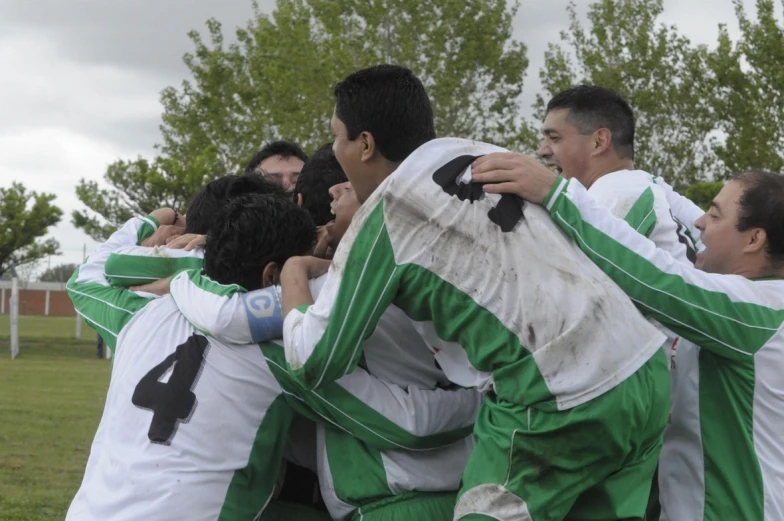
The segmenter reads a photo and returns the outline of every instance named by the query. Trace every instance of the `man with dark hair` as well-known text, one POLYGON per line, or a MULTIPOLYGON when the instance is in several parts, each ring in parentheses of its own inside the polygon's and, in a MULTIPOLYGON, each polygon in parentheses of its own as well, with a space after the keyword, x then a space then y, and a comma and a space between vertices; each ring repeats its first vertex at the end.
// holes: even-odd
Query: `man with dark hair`
POLYGON ((634 158, 635 119, 632 108, 617 92, 604 87, 593 85, 579 85, 559 93, 548 102, 545 119, 542 129, 545 138, 538 152, 550 165, 577 178, 584 186, 588 186, 600 176, 623 167, 631 169, 634 158), (591 158, 591 162, 586 162, 586 158, 591 158))
POLYGON ((463 475, 453 519, 575 520, 641 518, 645 509, 669 407, 666 360, 660 348, 665 338, 637 312, 628 298, 567 241, 539 207, 525 206, 515 197, 486 197, 479 185, 470 183, 472 161, 502 148, 461 139, 433 139, 432 114, 424 87, 408 69, 385 65, 353 73, 335 88, 336 106, 332 119, 336 155, 362 204, 335 253, 328 280, 314 304, 306 278, 318 270, 311 259, 296 257, 287 261, 282 273, 285 352, 290 374, 307 388, 318 388, 355 367, 363 357, 362 343, 392 303, 409 316, 438 364, 453 383, 487 392, 474 429, 476 444, 463 475))
POLYGON ((678 355, 678 378, 684 381, 675 387, 673 408, 660 464, 662 519, 682 520, 742 519, 752 521, 784 520, 784 489, 782 482, 784 451, 781 435, 784 430, 784 254, 784 175, 760 171, 740 172, 729 181, 694 225, 704 247, 697 255, 694 266, 678 261, 594 202, 579 183, 555 175, 530 157, 506 155, 488 156, 477 161, 475 180, 500 184, 484 186, 488 192, 514 194, 545 206, 555 221, 595 263, 617 283, 643 311, 700 348, 678 355))
POLYGON ((693 263, 696 251, 694 241, 684 223, 674 217, 667 196, 668 187, 656 182, 652 174, 634 168, 634 145, 635 123, 633 111, 627 102, 615 91, 601 86, 581 85, 563 91, 551 99, 547 106, 547 112, 542 128, 543 140, 537 153, 545 160, 547 165, 566 178, 574 178, 584 186, 595 200, 605 206, 618 217, 627 220, 634 228, 682 261, 693 263))
POLYGON ((306 154, 297 144, 287 141, 280 140, 266 144, 252 157, 245 169, 245 174, 258 174, 271 180, 283 186, 286 191, 292 191, 298 176, 304 164, 308 159, 306 154))
POLYGON ((360 202, 364 202, 381 182, 407 157, 420 146, 436 137, 431 104, 420 80, 406 69, 392 65, 380 65, 355 72, 335 87, 334 92, 336 102, 332 122, 333 131, 336 135, 333 150, 345 172, 355 171, 359 174, 351 182, 360 202), (337 134, 339 128, 342 134, 337 134))
MULTIPOLYGON (((191 325, 199 316, 208 315, 226 318, 221 307, 226 290, 263 288, 276 280, 279 266, 288 256, 307 253, 314 238, 314 227, 307 213, 286 197, 255 193, 236 196, 214 220, 206 245, 204 277, 199 270, 185 271, 171 279, 172 295, 153 299, 107 284, 102 266, 111 251, 151 233, 158 225, 175 221, 177 212, 163 208, 144 218, 133 218, 101 245, 74 274, 66 286, 76 309, 85 320, 104 335, 115 356, 104 413, 92 445, 83 481, 66 515, 67 521, 127 521, 140 519, 209 521, 262 519, 276 484, 289 428, 295 413, 332 425, 382 449, 433 449, 465 438, 479 402, 471 391, 423 391, 415 394, 379 381, 360 370, 316 394, 305 390, 287 375, 280 345, 223 341, 191 325), (180 302, 174 295, 177 285, 189 285, 192 277, 199 277, 205 290, 199 301, 180 302), (441 413, 447 401, 462 414, 446 417, 441 413)), ((275 289, 254 300, 256 318, 263 321, 275 289)), ((284 519, 322 519, 321 514, 299 512, 284 519)))
MULTIPOLYGON (((117 249, 111 252, 105 264, 105 276, 112 285, 127 287, 147 284, 170 276, 182 270, 202 267, 203 248, 210 227, 231 201, 240 195, 255 194, 266 194, 284 196, 285 192, 279 184, 259 176, 248 176, 228 175, 211 180, 204 188, 192 198, 189 204, 185 220, 184 234, 174 241, 169 241, 174 247, 166 245, 150 247, 143 245, 147 237, 140 237, 137 244, 117 249), (177 247, 179 241, 186 247, 177 247)), ((174 224, 183 219, 175 213, 174 224)))
POLYGON ((332 150, 332 143, 328 143, 319 148, 303 167, 293 191, 293 197, 295 202, 309 213, 317 226, 324 226, 334 218, 331 210, 331 199, 329 191, 331 187, 346 182, 346 177, 332 150))
POLYGON ((190 200, 186 213, 185 234, 191 234, 206 235, 210 227, 214 223, 215 219, 225 208, 228 202, 239 195, 252 193, 278 195, 283 196, 286 192, 280 184, 266 178, 255 176, 226 175, 212 180, 190 200))

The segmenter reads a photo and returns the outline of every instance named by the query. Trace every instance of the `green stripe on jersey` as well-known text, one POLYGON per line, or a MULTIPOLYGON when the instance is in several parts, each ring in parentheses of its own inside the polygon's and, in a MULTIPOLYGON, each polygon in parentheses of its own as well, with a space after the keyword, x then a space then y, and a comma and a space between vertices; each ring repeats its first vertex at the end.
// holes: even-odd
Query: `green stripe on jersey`
POLYGON ((332 309, 332 316, 323 334, 305 363, 300 367, 290 369, 290 373, 308 388, 316 388, 326 382, 332 382, 349 373, 357 366, 361 352, 361 343, 371 336, 381 316, 392 301, 397 288, 397 270, 389 239, 384 225, 383 202, 379 202, 371 212, 353 243, 342 274, 339 290, 332 309), (372 310, 363 321, 356 319, 352 310, 372 310), (358 339, 351 345, 345 344, 345 338, 358 339), (357 291, 361 285, 362 292, 357 291))
POLYGON ((105 275, 110 284, 122 287, 147 284, 173 275, 184 270, 200 270, 203 266, 203 260, 196 257, 174 257, 142 256, 112 253, 107 260, 105 270, 105 275))
POLYGON ((157 230, 160 225, 159 221, 155 218, 150 215, 140 218, 144 223, 137 232, 137 244, 139 244, 144 240, 151 235, 157 230))
POLYGON ((389 487, 384 464, 380 451, 369 447, 347 433, 331 429, 325 429, 325 442, 330 471, 336 496, 342 501, 355 507, 372 502, 378 499, 394 495, 389 487))
POLYGON ((624 218, 624 220, 628 223, 639 233, 649 238, 655 228, 657 221, 654 209, 654 195, 652 190, 649 186, 637 199, 624 218))
POLYGON ((518 337, 511 331, 491 312, 476 303, 470 296, 425 268, 415 265, 407 265, 404 270, 399 294, 394 303, 415 321, 431 321, 440 340, 460 344, 465 350, 471 366, 481 371, 493 373, 495 391, 500 398, 526 406, 535 404, 546 408, 550 406, 555 410, 557 405, 531 353, 521 343, 518 337))
POLYGON ((134 317, 136 313, 153 299, 141 297, 130 291, 94 282, 77 283, 81 267, 76 269, 66 285, 66 290, 74 305, 75 309, 103 338, 108 347, 114 352, 117 344, 117 339, 123 327, 134 317))
POLYGON ((290 426, 295 414, 284 396, 280 394, 270 405, 264 415, 256 434, 247 467, 235 472, 229 486, 218 521, 246 521, 256 519, 258 515, 266 506, 274 490, 277 481, 290 426))
POLYGON ((223 284, 215 281, 201 271, 201 268, 197 269, 191 269, 186 271, 188 277, 194 285, 204 291, 220 296, 230 297, 237 292, 245 292, 246 290, 241 286, 237 284, 223 284))
POLYGON ((730 363, 725 359, 707 350, 701 350, 699 354, 699 383, 700 429, 704 459, 705 501, 704 520, 733 519, 755 521, 763 521, 763 480, 755 445, 753 413, 755 369, 752 357, 730 363))

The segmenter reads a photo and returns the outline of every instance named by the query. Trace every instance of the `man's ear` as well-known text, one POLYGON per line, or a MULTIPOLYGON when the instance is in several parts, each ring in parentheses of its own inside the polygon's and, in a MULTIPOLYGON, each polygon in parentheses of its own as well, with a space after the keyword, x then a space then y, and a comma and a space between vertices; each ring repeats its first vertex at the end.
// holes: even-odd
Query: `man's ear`
POLYGON ((303 207, 304 203, 304 201, 302 193, 298 193, 297 196, 297 200, 296 202, 299 207, 303 207))
POLYGON ((362 162, 367 162, 373 159, 375 152, 375 141, 373 135, 366 131, 363 131, 358 138, 362 146, 361 154, 360 158, 362 162))
POLYGON ((750 230, 750 234, 747 239, 747 242, 743 249, 744 252, 749 253, 755 253, 765 250, 767 242, 767 235, 765 230, 761 228, 755 228, 750 230))
POLYGON ((280 283, 280 271, 277 264, 274 262, 269 262, 264 268, 262 274, 262 288, 271 286, 280 283))
POLYGON ((601 128, 593 133, 593 148, 592 155, 597 155, 605 153, 607 150, 612 149, 612 134, 610 130, 605 128, 601 128))

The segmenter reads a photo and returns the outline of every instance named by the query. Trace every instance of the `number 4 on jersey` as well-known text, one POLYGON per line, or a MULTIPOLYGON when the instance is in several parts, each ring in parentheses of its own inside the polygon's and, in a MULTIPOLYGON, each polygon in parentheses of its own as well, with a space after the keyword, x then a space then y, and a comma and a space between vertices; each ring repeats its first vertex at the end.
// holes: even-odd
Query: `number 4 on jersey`
POLYGON ((132 397, 132 403, 136 406, 153 412, 153 417, 148 433, 149 440, 153 443, 170 445, 180 423, 187 423, 194 412, 197 405, 196 397, 193 391, 202 369, 209 344, 205 336, 194 334, 177 347, 176 351, 150 370, 137 384, 132 397), (171 369, 171 373, 167 382, 160 381, 171 369))

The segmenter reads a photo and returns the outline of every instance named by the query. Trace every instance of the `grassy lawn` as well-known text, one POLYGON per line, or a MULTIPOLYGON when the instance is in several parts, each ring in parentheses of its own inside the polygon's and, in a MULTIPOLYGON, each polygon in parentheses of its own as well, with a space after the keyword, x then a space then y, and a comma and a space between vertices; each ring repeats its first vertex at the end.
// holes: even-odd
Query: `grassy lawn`
POLYGON ((0 518, 4 521, 61 521, 81 481, 91 442, 101 416, 109 379, 110 361, 97 359, 94 347, 95 333, 83 324, 83 342, 74 339, 74 320, 51 317, 22 317, 20 354, 16 360, 10 360, 7 315, 0 318, 0 518))
MULTIPOLYGON (((19 338, 32 340, 43 339, 58 339, 71 343, 75 340, 75 317, 19 316, 19 338)), ((0 315, 0 340, 10 338, 10 320, 8 315, 0 315)), ((81 340, 95 343, 96 332, 83 321, 82 323, 81 340)))

